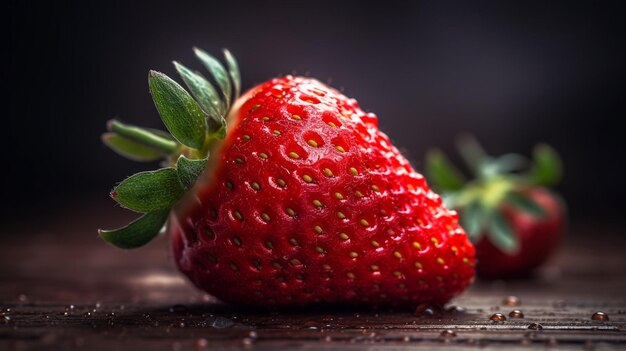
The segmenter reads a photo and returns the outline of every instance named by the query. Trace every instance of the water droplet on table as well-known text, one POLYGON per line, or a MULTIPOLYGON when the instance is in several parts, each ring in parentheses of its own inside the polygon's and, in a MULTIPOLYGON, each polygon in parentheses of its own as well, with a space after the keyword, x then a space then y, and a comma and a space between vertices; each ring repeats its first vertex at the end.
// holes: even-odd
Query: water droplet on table
POLYGON ((516 296, 508 296, 506 297, 505 297, 502 303, 506 306, 510 306, 512 307, 521 305, 521 300, 516 296))
POLYGON ((449 330, 445 330, 440 333, 440 336, 445 338, 456 337, 457 335, 455 331, 448 329, 449 330))
POLYGON ((499 322, 507 320, 506 319, 506 317, 501 313, 494 313, 489 319, 495 322, 499 322))
POLYGON ((601 311, 597 311, 599 312, 595 312, 591 317, 592 320, 599 321, 608 321, 609 319, 609 315, 601 311))
POLYGON ((524 318, 524 315, 522 311, 518 310, 514 310, 509 313, 509 317, 514 318, 524 318))

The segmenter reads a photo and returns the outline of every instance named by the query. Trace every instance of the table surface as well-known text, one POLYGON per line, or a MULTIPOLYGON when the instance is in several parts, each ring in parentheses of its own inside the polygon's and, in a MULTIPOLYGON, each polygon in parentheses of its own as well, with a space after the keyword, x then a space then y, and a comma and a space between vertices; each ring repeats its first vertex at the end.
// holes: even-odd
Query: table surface
MULTIPOLYGON (((450 303, 445 310, 389 311, 318 309, 275 312, 248 310, 223 304, 197 290, 176 271, 168 250, 167 238, 163 237, 139 250, 125 251, 107 246, 96 238, 93 212, 86 208, 73 219, 54 217, 31 226, 29 230, 5 228, 15 235, 0 235, 0 350, 125 350, 152 349, 156 350, 249 349, 269 350, 286 349, 352 349, 365 350, 418 348, 429 349, 528 349, 541 348, 583 350, 626 349, 626 239, 617 226, 601 225, 595 222, 572 225, 562 248, 550 263, 531 278, 514 281, 477 281, 470 289, 450 303), (597 321, 590 317, 599 310, 610 316, 608 321, 597 321), (508 306, 504 301, 507 296, 517 296, 520 306, 508 306), (495 322, 489 319, 495 313, 505 314, 506 321, 495 322), (513 318, 508 315, 514 309, 522 310, 524 318, 513 318)), ((115 218, 105 223, 123 223, 127 218, 115 218)))

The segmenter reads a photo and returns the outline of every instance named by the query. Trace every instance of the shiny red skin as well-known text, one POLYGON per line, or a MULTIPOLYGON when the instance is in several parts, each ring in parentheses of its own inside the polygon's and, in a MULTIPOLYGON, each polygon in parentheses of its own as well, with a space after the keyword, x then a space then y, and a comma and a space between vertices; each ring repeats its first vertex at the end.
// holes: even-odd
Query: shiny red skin
POLYGON ((467 287, 474 278, 474 248, 459 225, 457 214, 445 208, 439 196, 430 190, 423 176, 414 171, 410 164, 378 129, 376 116, 361 110, 355 101, 313 79, 286 76, 259 85, 242 97, 243 104, 235 116, 239 122, 234 124, 220 150, 210 156, 218 159, 211 182, 195 191, 195 203, 171 222, 174 255, 180 269, 200 288, 226 302, 259 306, 300 306, 316 304, 344 304, 372 306, 414 306, 424 303, 443 304, 467 287))
POLYGON ((515 254, 509 255, 496 248, 489 240, 487 235, 483 235, 481 240, 476 244, 477 270, 479 276, 487 278, 505 278, 526 276, 548 259, 558 246, 563 235, 566 215, 563 202, 548 190, 543 188, 532 188, 523 193, 544 208, 546 215, 542 218, 538 218, 511 206, 505 206, 503 209, 505 217, 515 232, 520 243, 520 250, 515 254))

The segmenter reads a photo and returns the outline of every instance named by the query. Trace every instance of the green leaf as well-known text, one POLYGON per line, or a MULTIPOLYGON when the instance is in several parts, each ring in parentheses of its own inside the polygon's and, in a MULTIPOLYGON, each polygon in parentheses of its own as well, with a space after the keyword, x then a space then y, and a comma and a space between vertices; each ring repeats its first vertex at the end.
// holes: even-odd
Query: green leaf
POLYGON ((562 176, 562 163, 560 158, 556 151, 553 148, 546 144, 539 144, 534 148, 533 155, 533 159, 534 163, 530 175, 531 182, 536 185, 549 186, 554 185, 559 182, 562 176))
POLYGON ((154 238, 159 232, 165 223, 169 213, 169 209, 147 213, 124 227, 114 230, 98 230, 99 235, 102 239, 111 244, 120 248, 128 249, 140 247, 146 244, 154 238))
POLYGON ((514 231, 503 215, 500 211, 494 211, 490 216, 488 237, 494 245, 505 253, 512 254, 516 253, 519 249, 519 242, 514 231))
POLYGON ((160 130, 144 128, 125 124, 114 119, 107 122, 107 129, 111 132, 113 132, 125 138, 155 150, 159 151, 164 154, 170 154, 176 152, 180 146, 176 141, 172 140, 170 135, 160 130))
POLYGON ((536 202, 532 200, 528 197, 523 195, 516 192, 510 192, 505 196, 505 201, 511 205, 525 212, 534 217, 539 218, 545 218, 546 214, 545 209, 536 202))
POLYGON ((501 174, 505 173, 509 173, 514 171, 518 171, 522 170, 526 168, 528 164, 527 158, 518 154, 510 153, 498 157, 492 160, 497 173, 501 174))
POLYGON ((226 102, 228 107, 231 99, 232 91, 231 83, 227 72, 223 66, 219 61, 208 54, 204 51, 198 48, 194 48, 194 52, 197 57, 203 64, 211 74, 213 78, 219 86, 226 102))
POLYGON ((461 213, 461 221, 462 225, 466 232, 473 242, 478 242, 478 240, 481 236, 483 229, 484 224, 487 222, 488 217, 486 213, 481 205, 478 201, 474 201, 467 206, 461 213))
POLYGON ((483 148, 478 142, 474 136, 468 134, 464 134, 459 137, 457 141, 457 147, 464 161, 467 165, 474 173, 477 176, 481 176, 483 166, 489 161, 490 157, 486 153, 483 148))
POLYGON ((156 135, 172 141, 174 140, 172 136, 167 131, 159 130, 161 129, 149 128, 143 128, 143 129, 152 133, 156 135))
POLYGON ((163 155, 162 153, 144 145, 131 140, 114 133, 104 133, 102 136, 102 141, 110 148, 117 153, 127 158, 137 161, 152 161, 160 159, 163 155))
POLYGON ((126 208, 139 212, 150 212, 170 208, 183 195, 184 191, 179 182, 176 169, 172 168, 164 168, 154 171, 141 172, 127 178, 114 188, 111 194, 112 198, 126 208))
POLYGON ((186 190, 190 189, 194 184, 197 179, 201 174, 206 166, 208 158, 195 160, 190 160, 182 155, 178 158, 176 167, 178 175, 178 178, 182 187, 186 190))
POLYGON ((196 101, 177 83, 167 76, 159 72, 154 71, 150 71, 149 78, 149 87, 156 107, 165 125, 175 139, 187 146, 197 149, 201 149, 204 143, 207 131, 207 123, 206 116, 196 101))
POLYGON ((241 89, 241 78, 240 73, 237 62, 233 55, 232 55, 228 49, 224 49, 224 54, 228 69, 228 71, 234 86, 234 94, 233 101, 240 95, 241 89))
POLYGON ((464 180, 461 174, 452 164, 440 150, 435 149, 428 152, 426 158, 426 171, 429 177, 428 181, 432 181, 436 187, 443 191, 458 190, 462 188, 464 183, 464 180))
POLYGON ((205 79, 202 75, 193 72, 178 62, 174 61, 174 64, 176 69, 194 97, 203 110, 214 120, 219 124, 225 111, 225 107, 217 91, 210 82, 205 79))

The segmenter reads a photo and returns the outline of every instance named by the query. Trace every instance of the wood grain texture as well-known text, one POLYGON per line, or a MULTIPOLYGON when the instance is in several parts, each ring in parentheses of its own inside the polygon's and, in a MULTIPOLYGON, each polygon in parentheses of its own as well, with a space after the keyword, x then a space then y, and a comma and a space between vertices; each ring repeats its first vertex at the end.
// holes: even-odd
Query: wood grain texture
MULTIPOLYGON (((253 349, 262 350, 295 349, 399 350, 406 349, 531 349, 540 348, 583 350, 626 349, 626 240, 616 232, 618 227, 592 223, 573 225, 561 251, 544 269, 531 278, 509 282, 499 281, 477 281, 466 293, 452 301, 445 310, 428 309, 423 305, 420 311, 364 311, 341 309, 319 309, 280 311, 247 310, 222 304, 192 287, 174 268, 164 236, 140 250, 126 251, 107 246, 96 237, 94 223, 104 221, 93 214, 94 209, 85 209, 71 221, 58 217, 50 218, 25 230, 6 228, 16 235, 0 235, 0 350, 152 350, 253 349), (509 294, 521 298, 521 306, 506 306, 503 301, 509 294), (600 310, 608 314, 609 321, 593 321, 591 315, 600 310), (499 311, 508 318, 502 322, 493 322, 488 318, 499 311), (525 318, 509 318, 509 313, 515 309, 521 310, 525 318), (541 330, 528 329, 532 323, 541 323, 541 330)), ((126 218, 112 218, 105 223, 125 222, 126 218)))

